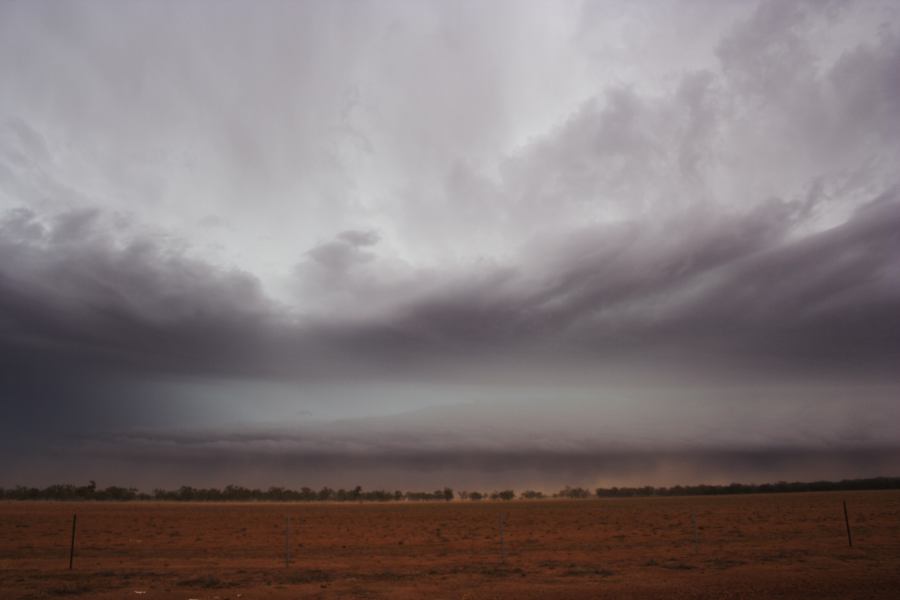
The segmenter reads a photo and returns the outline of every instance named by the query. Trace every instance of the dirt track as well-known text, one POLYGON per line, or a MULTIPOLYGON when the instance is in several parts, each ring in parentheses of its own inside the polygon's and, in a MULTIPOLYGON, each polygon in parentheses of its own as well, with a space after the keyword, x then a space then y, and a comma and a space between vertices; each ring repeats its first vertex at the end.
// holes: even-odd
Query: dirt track
POLYGON ((232 504, 0 502, 0 598, 120 598, 231 599, 325 597, 364 598, 563 598, 593 597, 640 598, 795 598, 894 598, 900 589, 900 491, 608 500, 357 504, 232 504), (72 512, 79 514, 74 571, 67 570, 72 512), (848 548, 841 501, 848 501, 855 546, 848 548), (285 566, 285 521, 291 517, 290 566, 285 566), (505 513, 506 561, 499 542, 499 514, 505 513))

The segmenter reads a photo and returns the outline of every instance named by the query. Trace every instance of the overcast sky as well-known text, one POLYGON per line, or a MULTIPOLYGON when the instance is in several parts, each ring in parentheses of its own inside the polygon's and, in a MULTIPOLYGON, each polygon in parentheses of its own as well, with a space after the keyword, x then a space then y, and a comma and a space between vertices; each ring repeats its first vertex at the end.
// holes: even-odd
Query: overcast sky
POLYGON ((404 488, 656 484, 900 475, 900 7, 893 1, 323 2, 2 2, 0 15, 0 485, 96 480, 101 485, 324 485, 404 488))

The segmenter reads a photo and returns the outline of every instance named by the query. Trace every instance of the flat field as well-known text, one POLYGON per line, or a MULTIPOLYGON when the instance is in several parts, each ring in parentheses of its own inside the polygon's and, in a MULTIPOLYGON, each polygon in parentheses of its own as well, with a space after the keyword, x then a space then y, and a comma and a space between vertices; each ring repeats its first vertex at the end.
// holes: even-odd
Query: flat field
POLYGON ((256 503, 241 504, 0 502, 0 598, 130 598, 134 599, 383 598, 889 598, 900 598, 900 492, 844 492, 743 496, 617 499, 605 500, 356 504, 256 503), (78 513, 74 569, 68 569, 72 515, 78 513), (847 500, 854 546, 848 547, 842 503, 847 500), (290 532, 286 544, 286 523, 290 517, 290 532), (503 545, 499 535, 503 515, 503 545))

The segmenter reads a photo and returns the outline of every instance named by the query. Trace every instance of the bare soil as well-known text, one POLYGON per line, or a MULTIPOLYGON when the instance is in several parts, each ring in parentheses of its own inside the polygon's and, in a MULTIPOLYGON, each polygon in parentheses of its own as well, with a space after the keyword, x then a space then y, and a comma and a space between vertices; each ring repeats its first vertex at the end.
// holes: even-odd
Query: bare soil
POLYGON ((0 599, 44 598, 153 599, 424 598, 900 598, 900 492, 846 492, 772 495, 548 501, 355 504, 256 503, 239 504, 0 502, 0 599), (73 570, 68 569, 72 514, 79 515, 73 570), (854 547, 848 547, 842 504, 848 501, 854 547), (289 565, 285 564, 285 525, 290 516, 289 565), (503 552, 499 532, 501 513, 505 516, 503 552))

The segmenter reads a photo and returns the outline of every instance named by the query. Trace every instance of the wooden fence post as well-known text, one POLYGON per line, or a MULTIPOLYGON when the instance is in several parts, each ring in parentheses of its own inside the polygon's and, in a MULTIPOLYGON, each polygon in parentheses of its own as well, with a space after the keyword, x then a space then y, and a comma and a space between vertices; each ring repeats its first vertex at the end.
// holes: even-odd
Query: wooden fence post
POLYGON ((500 512, 499 523, 500 542, 501 548, 501 559, 504 564, 506 561, 506 551, 504 535, 504 513, 500 512))
POLYGON ((698 549, 698 530, 696 520, 695 513, 692 509, 691 515, 691 519, 693 531, 693 539, 694 553, 697 553, 698 549))
POLYGON ((76 527, 77 514, 73 513, 72 526, 70 547, 69 564, 69 570, 73 570, 73 562, 75 545, 76 527))
POLYGON ((853 546, 852 539, 851 530, 850 528, 848 514, 846 501, 843 501, 843 508, 848 541, 849 548, 853 546))
POLYGON ((288 568, 290 563, 290 517, 288 516, 286 517, 285 536, 285 567, 288 568))

